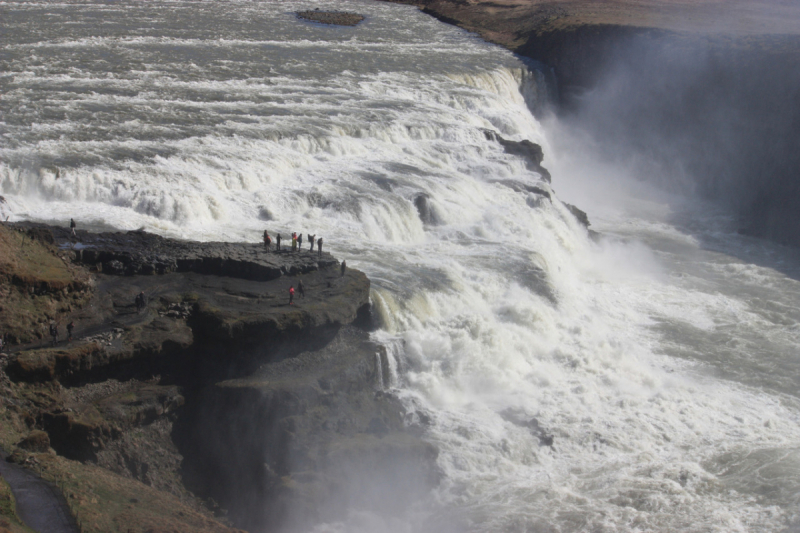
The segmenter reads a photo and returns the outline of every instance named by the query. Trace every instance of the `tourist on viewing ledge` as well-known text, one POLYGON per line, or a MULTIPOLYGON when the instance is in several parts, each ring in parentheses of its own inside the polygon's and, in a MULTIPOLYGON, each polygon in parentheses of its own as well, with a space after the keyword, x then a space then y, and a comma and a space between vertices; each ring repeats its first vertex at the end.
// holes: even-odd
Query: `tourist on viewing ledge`
POLYGON ((271 244, 271 238, 269 235, 267 230, 264 231, 263 239, 266 251, 269 252, 271 244))

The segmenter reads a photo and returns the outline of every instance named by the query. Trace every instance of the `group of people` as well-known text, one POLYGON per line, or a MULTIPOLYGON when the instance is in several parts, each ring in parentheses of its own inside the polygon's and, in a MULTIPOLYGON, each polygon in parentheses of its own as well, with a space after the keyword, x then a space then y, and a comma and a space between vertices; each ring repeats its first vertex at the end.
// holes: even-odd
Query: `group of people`
MULTIPOLYGON (((310 244, 309 252, 313 252, 315 244, 316 243, 319 257, 322 254, 323 238, 316 238, 316 235, 307 234, 307 239, 310 244)), ((303 234, 294 232, 291 235, 291 251, 294 252, 301 251, 303 240, 303 234)), ((272 238, 266 229, 263 235, 263 241, 266 249, 269 253, 272 243, 272 238)), ((281 251, 281 242, 282 238, 279 232, 276 236, 276 251, 281 251)))
MULTIPOLYGON (((55 346, 59 343, 59 336, 58 323, 52 321, 49 327, 49 332, 52 339, 52 345, 55 346)), ((66 327, 68 336, 66 341, 70 342, 73 341, 74 321, 70 321, 66 327)))

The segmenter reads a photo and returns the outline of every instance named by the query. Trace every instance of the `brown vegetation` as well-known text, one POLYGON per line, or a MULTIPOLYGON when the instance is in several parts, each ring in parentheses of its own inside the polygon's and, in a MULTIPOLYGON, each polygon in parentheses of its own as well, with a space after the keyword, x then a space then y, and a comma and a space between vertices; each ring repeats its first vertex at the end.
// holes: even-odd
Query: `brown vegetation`
MULTIPOLYGON (((13 343, 28 343, 47 337, 49 322, 63 322, 63 317, 68 313, 83 306, 91 296, 92 286, 88 273, 82 268, 71 263, 67 251, 60 251, 53 243, 52 235, 45 231, 13 229, 0 224, 0 334, 8 334, 13 343)), ((60 332, 65 333, 65 323, 60 323, 60 332)))

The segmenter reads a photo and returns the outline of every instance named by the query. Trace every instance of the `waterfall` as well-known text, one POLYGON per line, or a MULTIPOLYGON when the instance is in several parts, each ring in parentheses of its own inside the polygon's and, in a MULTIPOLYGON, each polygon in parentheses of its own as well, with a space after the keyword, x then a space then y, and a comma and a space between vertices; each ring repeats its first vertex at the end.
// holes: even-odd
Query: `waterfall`
MULTIPOLYGON (((457 531, 710 531, 781 531, 789 522, 800 491, 799 414, 796 385, 797 281, 771 265, 736 261, 731 250, 749 246, 694 210, 691 221, 728 243, 711 252, 675 222, 671 207, 684 199, 636 198, 611 169, 585 162, 574 144, 553 141, 553 128, 542 123, 552 86, 550 74, 463 31, 442 24, 407 6, 355 1, 347 5, 368 17, 358 27, 331 27, 299 21, 292 13, 306 4, 289 2, 54 4, 41 2, 5 3, 1 9, 13 15, 1 36, 5 143, 0 146, 0 191, 13 218, 63 223, 73 217, 84 227, 141 228, 164 235, 203 240, 258 240, 263 231, 316 233, 333 253, 370 276, 379 330, 372 335, 386 350, 378 356, 382 387, 409 410, 409 430, 421 432, 438 450, 442 482, 421 507, 388 523, 360 508, 350 523, 321 523, 318 531, 433 530, 446 521, 457 531), (612 184, 625 200, 615 212, 592 203, 589 217, 604 237, 595 240, 556 194, 584 184, 600 199, 612 184), (553 178, 552 186, 521 156, 507 151, 497 139, 540 144, 553 178), (736 368, 719 370, 730 353, 736 368)), ((321 0, 319 8, 339 9, 340 2, 321 0)))

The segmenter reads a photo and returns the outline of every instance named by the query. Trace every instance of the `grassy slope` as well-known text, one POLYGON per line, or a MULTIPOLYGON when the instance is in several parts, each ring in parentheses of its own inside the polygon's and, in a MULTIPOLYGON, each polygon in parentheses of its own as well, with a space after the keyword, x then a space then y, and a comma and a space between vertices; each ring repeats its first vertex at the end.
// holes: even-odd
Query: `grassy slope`
POLYGON ((66 314, 85 303, 89 295, 89 276, 81 269, 70 264, 68 260, 62 259, 54 246, 35 238, 28 234, 0 225, 0 333, 10 333, 18 342, 27 343, 47 336, 47 327, 52 320, 59 322, 59 332, 65 336, 66 314))

